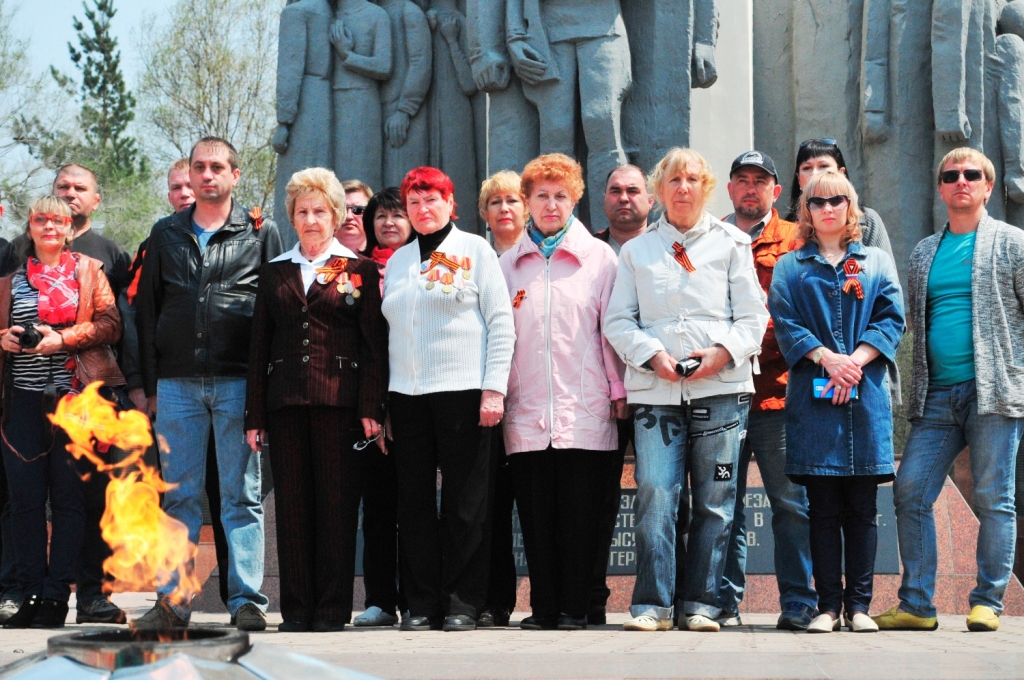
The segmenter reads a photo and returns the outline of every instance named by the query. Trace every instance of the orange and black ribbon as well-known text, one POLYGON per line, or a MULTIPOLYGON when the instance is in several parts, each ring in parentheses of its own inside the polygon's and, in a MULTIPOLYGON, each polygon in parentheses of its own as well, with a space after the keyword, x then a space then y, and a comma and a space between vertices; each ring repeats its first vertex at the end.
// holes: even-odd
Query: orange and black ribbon
POLYGON ((847 278, 842 288, 843 293, 850 293, 852 289, 858 300, 864 299, 864 293, 862 284, 859 280, 859 274, 862 270, 857 261, 850 257, 845 263, 843 269, 847 278))
POLYGON ((262 228, 263 224, 262 210, 260 206, 256 206, 250 210, 249 215, 253 222, 254 229, 258 231, 262 228))
POLYGON ((451 273, 455 273, 460 268, 460 264, 444 253, 437 251, 433 251, 430 256, 430 267, 432 268, 438 265, 441 265, 447 268, 451 273))
POLYGON ((517 309, 519 308, 526 297, 526 291, 520 288, 517 292, 512 302, 513 307, 517 309))
POLYGON ((349 260, 346 258, 337 257, 324 264, 326 265, 315 269, 318 280, 322 275, 322 283, 326 285, 330 283, 347 269, 349 260))
POLYGON ((674 253, 674 258, 686 271, 691 273, 695 271, 695 268, 687 255, 685 247, 680 243, 673 243, 672 246, 674 253))

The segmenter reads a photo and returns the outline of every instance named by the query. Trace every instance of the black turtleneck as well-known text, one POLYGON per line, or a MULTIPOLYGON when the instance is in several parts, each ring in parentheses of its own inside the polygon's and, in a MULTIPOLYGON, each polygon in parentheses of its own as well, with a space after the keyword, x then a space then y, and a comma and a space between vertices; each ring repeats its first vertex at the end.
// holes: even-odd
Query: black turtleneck
POLYGON ((417 240, 421 257, 421 262, 427 261, 430 256, 450 233, 453 227, 453 223, 449 222, 446 226, 432 233, 424 235, 422 234, 417 234, 417 240))

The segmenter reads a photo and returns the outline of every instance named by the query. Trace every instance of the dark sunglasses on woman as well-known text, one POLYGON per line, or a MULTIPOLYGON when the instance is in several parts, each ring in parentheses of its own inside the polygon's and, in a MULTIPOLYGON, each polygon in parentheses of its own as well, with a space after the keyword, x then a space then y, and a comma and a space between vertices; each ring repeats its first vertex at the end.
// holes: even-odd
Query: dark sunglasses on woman
POLYGON ((949 170, 943 171, 940 175, 941 182, 945 184, 953 184, 957 182, 962 174, 966 181, 973 183, 982 180, 983 174, 981 170, 975 169, 966 169, 964 170, 949 170))
POLYGON ((822 210, 826 204, 830 205, 834 208, 838 208, 846 204, 849 200, 848 196, 844 195, 837 195, 829 197, 813 196, 806 198, 809 210, 822 210))

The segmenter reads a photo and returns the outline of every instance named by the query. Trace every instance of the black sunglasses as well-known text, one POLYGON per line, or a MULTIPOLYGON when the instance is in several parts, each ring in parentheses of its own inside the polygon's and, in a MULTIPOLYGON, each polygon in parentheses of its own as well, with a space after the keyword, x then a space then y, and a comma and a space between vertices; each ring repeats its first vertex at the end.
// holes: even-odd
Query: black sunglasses
POLYGON ((366 206, 355 205, 357 206, 347 206, 347 210, 352 212, 354 215, 359 216, 363 215, 366 210, 366 206))
POLYGON ((834 208, 838 208, 847 203, 850 199, 845 195, 837 195, 829 197, 811 196, 806 199, 809 210, 822 210, 826 204, 830 205, 834 208))
POLYGON ((833 138, 823 138, 821 139, 809 139, 802 142, 799 146, 801 149, 813 143, 819 143, 825 145, 838 146, 837 140, 833 138))
POLYGON ((976 169, 967 169, 962 171, 958 170, 949 170, 943 171, 940 175, 941 182, 945 184, 953 184, 957 182, 962 174, 965 180, 971 183, 981 181, 983 177, 983 171, 976 169))

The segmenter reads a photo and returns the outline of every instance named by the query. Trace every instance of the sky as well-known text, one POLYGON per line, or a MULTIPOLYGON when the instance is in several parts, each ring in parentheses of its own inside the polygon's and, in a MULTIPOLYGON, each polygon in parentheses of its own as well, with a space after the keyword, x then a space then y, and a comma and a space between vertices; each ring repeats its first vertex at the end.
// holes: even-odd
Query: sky
MULTIPOLYGON (((76 16, 84 22, 85 18, 82 0, 12 0, 17 9, 13 28, 26 40, 32 71, 36 73, 48 71, 50 65, 56 66, 59 70, 77 75, 69 56, 67 44, 71 41, 77 48, 78 44, 71 17, 76 16)), ((148 15, 160 16, 173 4, 175 0, 115 0, 114 7, 117 12, 112 22, 112 28, 121 52, 121 65, 128 87, 133 89, 139 73, 138 52, 134 43, 133 32, 142 25, 144 18, 148 15)))

